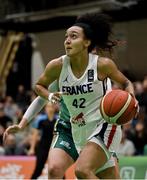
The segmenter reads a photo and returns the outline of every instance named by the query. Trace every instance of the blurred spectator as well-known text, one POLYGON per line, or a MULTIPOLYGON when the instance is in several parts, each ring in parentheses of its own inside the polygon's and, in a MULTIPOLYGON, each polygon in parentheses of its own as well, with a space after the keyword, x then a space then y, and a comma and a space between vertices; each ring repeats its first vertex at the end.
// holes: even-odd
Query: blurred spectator
POLYGON ((123 128, 122 133, 122 139, 118 149, 118 155, 121 156, 133 156, 135 153, 135 147, 132 141, 128 139, 126 135, 126 132, 123 128))
POLYGON ((36 94, 32 89, 29 93, 30 98, 30 102, 31 102, 38 96, 36 94))
POLYGON ((1 124, 0 126, 0 143, 2 146, 3 142, 3 134, 5 130, 5 129, 1 124))
POLYGON ((28 155, 28 152, 30 148, 31 143, 33 139, 32 134, 29 128, 26 128, 25 131, 20 132, 15 134, 16 139, 16 143, 17 143, 19 147, 23 147, 25 154, 26 155, 28 155))
POLYGON ((143 155, 147 156, 147 144, 144 146, 143 155))
POLYGON ((132 127, 130 128, 135 128, 136 124, 140 121, 140 122, 144 123, 144 124, 147 128, 147 116, 145 111, 145 107, 141 106, 140 107, 139 112, 137 116, 137 117, 134 118, 131 123, 132 123, 132 127))
MULTIPOLYGON (((5 154, 5 148, 4 150, 2 139, 0 142, 0 156, 5 154)), ((4 130, 4 129, 1 125, 0 127, 0 134, 3 134, 4 130)))
POLYGON ((141 81, 137 81, 132 84, 134 84, 135 96, 141 95, 143 92, 143 85, 141 81))
POLYGON ((135 132, 135 128, 134 130, 132 121, 127 122, 129 123, 123 125, 123 132, 124 130, 127 138, 127 139, 132 140, 132 137, 133 139, 135 132))
POLYGON ((142 101, 141 106, 144 106, 147 114, 147 77, 146 75, 143 81, 143 89, 144 91, 142 95, 142 101))
POLYGON ((4 104, 2 103, 0 103, 0 144, 2 144, 3 138, 3 134, 6 128, 13 123, 13 120, 5 114, 4 109, 4 104))
POLYGON ((143 122, 138 121, 135 127, 135 132, 131 139, 132 139, 132 140, 134 143, 136 150, 136 155, 143 155, 143 150, 146 143, 147 145, 147 137, 146 139, 147 135, 146 128, 143 122))
POLYGON ((0 103, 0 125, 1 125, 6 129, 11 123, 12 125, 12 119, 5 114, 4 109, 4 104, 2 103, 0 103))
POLYGON ((0 156, 6 155, 5 154, 5 150, 3 146, 1 144, 0 149, 0 156))
POLYGON ((135 155, 142 155, 143 153, 143 149, 145 144, 147 144, 147 140, 146 135, 147 137, 147 132, 145 130, 147 127, 147 116, 145 112, 145 108, 144 107, 140 107, 140 110, 137 118, 135 118, 127 124, 124 125, 124 128, 126 132, 127 136, 128 139, 132 140, 135 146, 136 151, 135 155))
POLYGON ((138 100, 140 106, 142 104, 143 98, 142 100, 142 96, 144 89, 143 91, 143 86, 142 82, 138 81, 134 82, 134 87, 136 99, 138 100))
POLYGON ((25 92, 25 87, 22 85, 20 85, 19 84, 17 93, 16 98, 16 102, 19 107, 24 111, 27 107, 30 102, 30 99, 26 91, 25 92))
POLYGON ((16 139, 14 135, 13 134, 9 134, 6 141, 4 145, 5 151, 5 155, 26 155, 26 152, 24 147, 20 145, 19 146, 16 142, 16 139))
POLYGON ((13 118, 13 122, 16 122, 17 118, 17 114, 19 110, 18 107, 14 102, 12 97, 10 96, 6 96, 4 104, 4 108, 5 114, 11 118, 12 120, 13 118))
POLYGON ((0 86, 0 102, 2 102, 5 96, 4 94, 3 96, 3 91, 1 85, 0 86))
POLYGON ((22 119, 24 111, 22 109, 18 108, 18 110, 16 116, 17 123, 20 122, 21 118, 22 119))
POLYGON ((31 155, 35 154, 37 159, 35 169, 32 175, 31 179, 35 179, 39 177, 47 160, 48 156, 49 148, 50 148, 53 136, 54 126, 57 119, 56 110, 56 109, 55 105, 48 103, 45 108, 45 113, 40 114, 36 119, 34 122, 33 127, 33 137, 31 142, 31 146, 29 151, 28 154, 31 155))

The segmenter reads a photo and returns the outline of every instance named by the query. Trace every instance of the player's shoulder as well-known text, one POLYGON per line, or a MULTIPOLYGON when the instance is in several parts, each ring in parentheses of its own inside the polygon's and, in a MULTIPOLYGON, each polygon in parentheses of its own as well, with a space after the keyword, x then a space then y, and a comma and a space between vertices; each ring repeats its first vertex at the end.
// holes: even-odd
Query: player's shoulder
POLYGON ((98 63, 102 66, 105 66, 110 64, 114 61, 113 60, 107 57, 101 57, 100 55, 98 63))
POLYGON ((97 63, 97 68, 99 72, 99 78, 101 79, 105 79, 108 75, 115 65, 112 59, 105 57, 99 57, 98 64, 97 63), (103 78, 100 78, 101 77, 103 78))
POLYGON ((57 58, 50 60, 52 61, 49 61, 46 67, 46 71, 49 72, 58 74, 59 73, 60 74, 62 67, 63 63, 62 56, 57 58))
POLYGON ((58 67, 62 66, 62 57, 58 57, 58 58, 53 59, 48 62, 47 66, 51 66, 58 67))
POLYGON ((113 60, 107 57, 99 57, 98 65, 98 69, 104 69, 111 68, 111 66, 113 66, 115 64, 113 60))

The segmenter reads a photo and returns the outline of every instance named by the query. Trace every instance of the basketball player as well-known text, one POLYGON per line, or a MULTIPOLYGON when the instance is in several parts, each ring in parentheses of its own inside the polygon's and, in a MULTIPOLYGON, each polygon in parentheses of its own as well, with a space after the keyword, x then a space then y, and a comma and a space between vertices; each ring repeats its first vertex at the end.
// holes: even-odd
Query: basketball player
MULTIPOLYGON (((62 178, 66 170, 77 158, 78 157, 77 152, 75 148, 71 134, 71 127, 69 121, 70 117, 67 109, 62 99, 61 102, 60 118, 57 124, 58 137, 56 143, 53 147, 49 154, 50 159, 49 162, 49 178, 62 178), (71 150, 68 149, 68 147, 64 146, 63 141, 68 143, 71 146, 71 150), (56 161, 55 159, 56 156, 56 161)), ((21 130, 25 127, 25 125, 31 121, 43 107, 48 101, 40 97, 37 97, 32 103, 26 112, 22 120, 19 125, 10 126, 5 133, 5 135, 14 132, 21 130)), ((100 177, 105 178, 107 177, 107 170, 109 173, 111 168, 107 168, 106 170, 103 170, 99 173, 98 173, 100 177)), ((58 91, 57 82, 56 82, 50 87, 50 91, 58 91)), ((118 166, 116 161, 116 165, 115 178, 119 178, 118 166)), ((107 84, 108 90, 111 89, 111 84, 109 80, 108 79, 107 84)), ((109 56, 108 51, 106 51, 106 56, 109 56)), ((95 48, 95 52, 94 50, 93 53, 97 53, 95 48)), ((104 53, 103 49, 101 53, 101 54, 104 53)), ((114 148, 113 151, 115 150, 114 148)))
MULTIPOLYGON (((117 127, 115 126, 109 126, 102 118, 99 109, 100 101, 106 91, 104 81, 108 77, 120 85, 125 90, 129 92, 134 97, 134 91, 132 83, 119 71, 115 64, 111 59, 94 55, 89 53, 94 47, 107 48, 109 41, 109 37, 111 33, 111 29, 110 25, 105 17, 98 14, 87 14, 83 17, 86 19, 80 21, 80 17, 77 23, 70 27, 66 32, 64 45, 65 47, 66 55, 55 59, 49 62, 44 72, 40 77, 36 85, 35 89, 38 95, 54 103, 59 101, 61 94, 70 114, 72 129, 72 135, 77 149, 80 154, 76 164, 76 168, 75 171, 77 178, 92 179, 101 178, 101 176, 96 174, 101 170, 110 167, 114 167, 114 162, 109 160, 111 159, 110 146, 114 147, 116 142, 120 141, 120 137, 115 134, 117 127), (54 80, 59 80, 59 84, 60 92, 54 93, 50 93, 47 88, 54 80)), ((114 168, 111 168, 111 172, 107 173, 107 177, 114 179, 115 177, 115 172, 114 168)))

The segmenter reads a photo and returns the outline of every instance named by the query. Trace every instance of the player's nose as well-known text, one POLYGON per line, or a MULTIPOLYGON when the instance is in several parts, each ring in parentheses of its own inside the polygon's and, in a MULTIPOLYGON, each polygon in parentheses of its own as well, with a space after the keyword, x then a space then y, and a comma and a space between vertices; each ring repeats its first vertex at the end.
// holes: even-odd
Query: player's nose
POLYGON ((67 37, 65 41, 66 46, 67 45, 71 43, 71 41, 70 37, 67 37))

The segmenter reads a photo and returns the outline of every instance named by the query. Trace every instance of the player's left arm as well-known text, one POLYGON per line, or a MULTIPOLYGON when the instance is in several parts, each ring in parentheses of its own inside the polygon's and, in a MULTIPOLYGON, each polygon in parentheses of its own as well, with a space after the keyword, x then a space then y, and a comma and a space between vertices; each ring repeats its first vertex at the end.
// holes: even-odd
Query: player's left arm
POLYGON ((101 58, 100 61, 99 66, 99 70, 101 74, 102 74, 104 78, 108 77, 113 81, 118 84, 119 84, 120 87, 124 90, 128 92, 135 97, 133 84, 132 83, 118 68, 114 62, 112 60, 108 58, 101 58))
POLYGON ((124 90, 130 93, 135 99, 136 103, 135 104, 136 109, 137 107, 137 111, 136 116, 137 116, 139 111, 139 107, 138 102, 135 97, 134 88, 132 82, 122 73, 121 72, 116 65, 111 59, 107 58, 100 58, 100 60, 98 64, 98 69, 100 73, 104 79, 107 77, 108 77, 113 81, 121 86, 123 90, 124 90))

